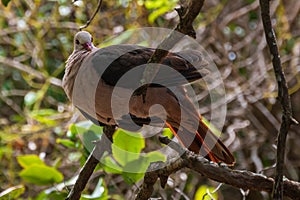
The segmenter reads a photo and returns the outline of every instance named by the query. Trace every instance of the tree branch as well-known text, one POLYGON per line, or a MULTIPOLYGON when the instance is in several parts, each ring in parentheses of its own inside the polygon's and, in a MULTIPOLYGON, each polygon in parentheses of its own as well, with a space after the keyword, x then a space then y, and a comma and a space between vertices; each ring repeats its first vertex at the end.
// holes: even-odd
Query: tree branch
POLYGON ((262 20, 264 28, 266 40, 272 57, 272 62, 278 86, 278 98, 281 104, 283 112, 281 125, 280 130, 278 135, 277 148, 276 174, 275 178, 275 182, 273 192, 273 199, 283 199, 283 191, 284 187, 283 180, 283 172, 285 152, 286 139, 289 129, 292 124, 299 124, 292 116, 292 111, 290 97, 288 93, 288 89, 284 73, 283 72, 279 53, 275 34, 272 25, 270 15, 270 9, 269 0, 260 0, 261 12, 262 20))
POLYGON ((103 155, 105 151, 111 151, 112 136, 115 131, 115 126, 104 126, 104 131, 101 137, 100 141, 95 142, 95 146, 93 150, 84 165, 81 169, 79 173, 79 175, 74 186, 70 192, 66 200, 79 200, 82 192, 84 189, 88 181, 99 161, 103 155))
MULTIPOLYGON (((220 165, 210 162, 206 159, 183 148, 177 143, 172 141, 166 137, 160 137, 160 141, 165 144, 168 145, 182 156, 174 162, 171 163, 161 168, 161 164, 154 164, 150 165, 149 170, 145 175, 144 179, 144 183, 142 184, 141 189, 137 195, 136 200, 145 200, 151 197, 151 194, 153 190, 153 186, 157 179, 163 177, 163 183, 167 182, 165 177, 185 167, 198 172, 204 176, 215 181, 228 184, 232 186, 246 190, 250 190, 265 191, 271 193, 274 185, 274 179, 267 177, 263 175, 247 171, 235 170, 229 169, 225 164, 224 166, 220 165)), ((284 180, 283 183, 284 190, 283 194, 293 199, 299 199, 300 193, 300 183, 289 180, 284 180)))
POLYGON ((92 21, 93 20, 100 9, 102 4, 102 0, 99 0, 98 3, 97 7, 91 18, 87 21, 85 25, 81 26, 80 26, 79 30, 81 31, 83 29, 87 28, 92 21))

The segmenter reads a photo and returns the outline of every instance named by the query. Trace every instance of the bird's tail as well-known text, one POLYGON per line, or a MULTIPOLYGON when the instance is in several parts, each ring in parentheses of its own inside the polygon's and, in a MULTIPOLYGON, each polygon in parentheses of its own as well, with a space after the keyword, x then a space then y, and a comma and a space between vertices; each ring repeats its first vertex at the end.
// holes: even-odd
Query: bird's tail
POLYGON ((234 157, 228 149, 217 137, 208 127, 203 121, 202 117, 199 115, 199 122, 198 129, 191 133, 191 129, 185 128, 184 126, 178 127, 175 123, 171 121, 167 121, 166 124, 182 144, 184 146, 195 153, 200 154, 204 156, 210 160, 217 163, 221 162, 225 163, 229 165, 234 165, 235 161, 234 157))

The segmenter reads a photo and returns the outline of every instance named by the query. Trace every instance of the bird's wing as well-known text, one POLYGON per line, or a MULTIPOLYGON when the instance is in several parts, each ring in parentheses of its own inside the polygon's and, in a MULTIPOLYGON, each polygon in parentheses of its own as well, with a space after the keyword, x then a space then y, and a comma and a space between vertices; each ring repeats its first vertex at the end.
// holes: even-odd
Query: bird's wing
MULTIPOLYGON (((140 86, 140 81, 143 77, 143 73, 148 61, 155 50, 155 49, 143 47, 135 45, 113 45, 98 50, 92 54, 91 61, 94 67, 98 72, 103 80, 108 84, 114 86, 119 85, 117 86, 128 88, 136 88, 140 86)), ((163 85, 167 87, 183 85, 200 79, 210 72, 205 68, 208 63, 204 60, 202 55, 197 51, 190 50, 177 53, 169 52, 161 61, 159 70, 156 74, 152 83, 157 83, 154 85, 163 85)), ((149 64, 154 68, 155 63, 149 64)))

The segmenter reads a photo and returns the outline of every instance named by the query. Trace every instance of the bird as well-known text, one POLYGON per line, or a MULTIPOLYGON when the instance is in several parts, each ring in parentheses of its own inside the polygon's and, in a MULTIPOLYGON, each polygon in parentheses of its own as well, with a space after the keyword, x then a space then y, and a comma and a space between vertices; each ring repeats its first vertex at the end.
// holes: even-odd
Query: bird
POLYGON ((185 50, 178 52, 167 52, 166 56, 161 59, 160 63, 148 63, 148 61, 155 51, 155 48, 146 47, 130 44, 125 44, 113 45, 102 48, 94 47, 92 35, 86 31, 78 31, 74 38, 74 48, 72 54, 67 58, 65 72, 62 83, 63 88, 67 96, 70 100, 80 111, 85 117, 100 126, 113 125, 131 131, 137 131, 144 125, 163 126, 169 128, 183 146, 193 152, 204 156, 211 161, 218 163, 222 162, 230 166, 234 165, 235 159, 231 152, 204 122, 203 118, 196 108, 184 87, 184 86, 194 82, 206 76, 209 71, 204 67, 208 64, 204 59, 202 54, 195 50, 185 50), (142 88, 140 81, 143 77, 143 73, 147 66, 154 67, 159 65, 158 71, 151 82, 145 84, 146 88, 145 93, 138 91, 142 88))

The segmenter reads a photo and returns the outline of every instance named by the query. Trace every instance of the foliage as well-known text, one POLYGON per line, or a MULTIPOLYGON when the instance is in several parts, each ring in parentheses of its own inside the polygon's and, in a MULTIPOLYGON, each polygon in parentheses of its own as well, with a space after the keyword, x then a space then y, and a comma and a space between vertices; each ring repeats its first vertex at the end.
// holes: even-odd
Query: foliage
POLYGON ((215 188, 204 185, 203 185, 199 187, 196 192, 195 197, 194 199, 197 200, 205 200, 218 199, 218 197, 217 193, 214 193, 215 188))
POLYGON ((105 157, 102 162, 104 167, 105 171, 112 173, 121 174, 126 182, 133 184, 141 179, 146 171, 150 163, 160 161, 165 161, 166 159, 164 155, 158 152, 152 152, 144 154, 141 154, 142 149, 144 149, 145 145, 145 141, 141 134, 129 132, 121 129, 118 129, 113 137, 112 152, 112 157, 105 157))
MULTIPOLYGON (((73 36, 77 29, 89 19, 98 1, 77 1, 73 4, 66 0, 52 1, 18 1, 2 0, 0 6, 0 162, 1 199, 64 199, 76 179, 76 174, 87 158, 93 146, 93 141, 101 137, 103 129, 87 121, 72 107, 60 85, 64 70, 65 60, 72 51, 73 36)), ((264 40, 257 1, 238 1, 233 4, 228 1, 205 1, 202 13, 198 16, 194 24, 197 31, 197 38, 216 63, 223 77, 227 94, 227 119, 223 129, 225 142, 235 154, 237 161, 236 168, 249 170, 273 176, 273 171, 267 169, 274 164, 275 154, 274 147, 281 111, 276 101, 277 92, 268 51, 264 40)), ((155 138, 142 139, 140 134, 119 130, 115 135, 112 155, 104 157, 84 194, 83 199, 123 199, 133 194, 136 188, 130 185, 140 180, 150 162, 165 159, 160 153, 151 151, 161 146, 155 138), (131 173, 133 168, 138 168, 140 173, 131 173), (124 148, 132 153, 124 154, 124 148)), ((119 1, 104 1, 100 12, 87 30, 94 34, 96 46, 112 36, 116 36, 113 43, 117 44, 131 35, 116 35, 127 29, 151 26, 174 28, 179 20, 174 9, 179 1, 139 0, 119 1)), ((292 99, 294 115, 299 121, 300 111, 300 86, 299 67, 300 27, 299 2, 281 1, 273 4, 273 21, 292 99)), ((182 198, 183 194, 192 199, 202 198, 207 189, 214 188, 216 184, 192 172, 183 171, 170 177, 165 190, 155 190, 153 197, 182 198)), ((286 176, 297 181, 300 175, 299 160, 299 129, 293 128, 289 136, 288 144, 286 176)), ((218 109, 218 105, 207 106, 206 91, 201 90, 201 84, 195 86, 199 92, 200 112, 209 120, 211 109, 218 109)), ((233 197, 242 198, 239 189, 222 187, 213 196, 226 199, 233 197)), ((249 198, 260 199, 265 198, 261 193, 250 192, 249 198)), ((162 135, 173 136, 169 130, 165 129, 162 135)))
POLYGON ((48 166, 41 160, 35 155, 24 155, 22 156, 18 156, 17 159, 18 163, 24 168, 19 174, 22 179, 28 182, 33 183, 37 185, 49 185, 55 183, 61 182, 63 179, 63 175, 53 167, 48 166))

